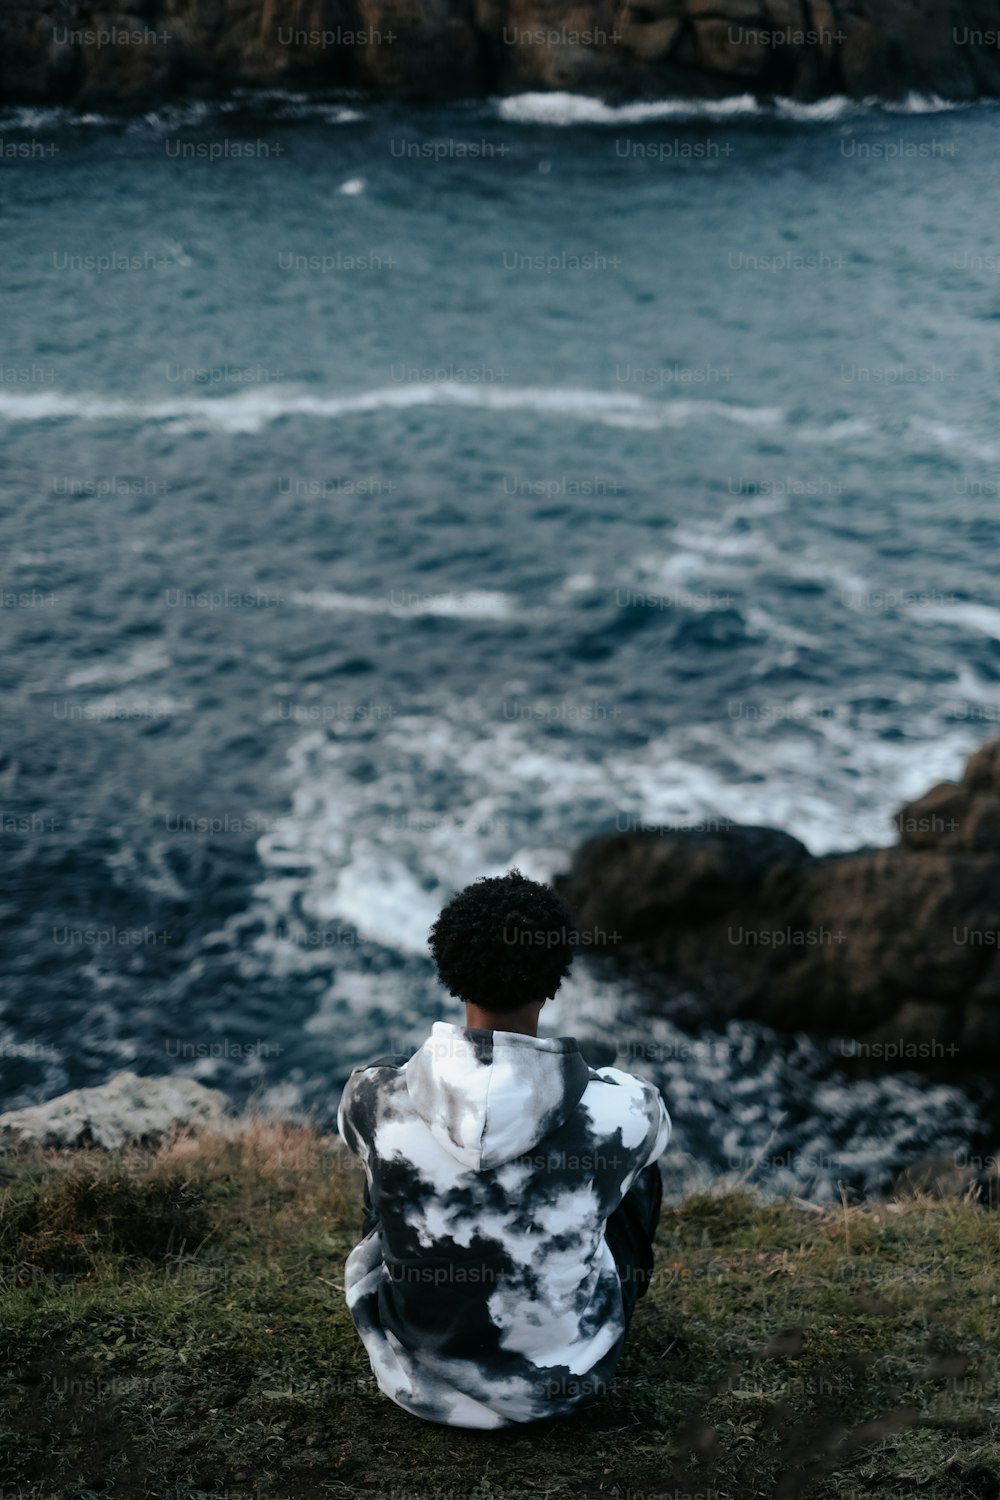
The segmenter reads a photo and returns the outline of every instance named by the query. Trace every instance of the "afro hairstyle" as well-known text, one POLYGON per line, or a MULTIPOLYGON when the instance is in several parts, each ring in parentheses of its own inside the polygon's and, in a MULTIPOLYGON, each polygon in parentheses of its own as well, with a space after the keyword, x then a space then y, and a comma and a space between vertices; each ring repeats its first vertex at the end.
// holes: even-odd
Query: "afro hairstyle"
POLYGON ((439 978, 450 994, 490 1012, 500 1013, 552 998, 573 961, 572 936, 575 925, 567 906, 549 886, 530 880, 515 869, 500 877, 484 877, 465 887, 444 907, 430 931, 429 941, 439 978))

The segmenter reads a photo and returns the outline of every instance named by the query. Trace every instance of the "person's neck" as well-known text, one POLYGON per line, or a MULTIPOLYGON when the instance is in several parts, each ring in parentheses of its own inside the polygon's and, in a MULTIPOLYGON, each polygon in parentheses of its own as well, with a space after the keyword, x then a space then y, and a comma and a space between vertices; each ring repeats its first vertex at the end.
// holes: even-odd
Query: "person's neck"
POLYGON ((471 1003, 466 1003, 466 1026, 471 1028, 507 1031, 537 1037, 539 1016, 541 1008, 541 1003, 534 1003, 500 1013, 489 1011, 471 1003))

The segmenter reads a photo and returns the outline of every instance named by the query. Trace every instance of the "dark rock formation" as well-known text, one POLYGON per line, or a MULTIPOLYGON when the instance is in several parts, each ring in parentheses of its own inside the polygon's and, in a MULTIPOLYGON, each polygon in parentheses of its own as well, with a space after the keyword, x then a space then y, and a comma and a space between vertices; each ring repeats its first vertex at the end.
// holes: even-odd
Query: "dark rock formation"
POLYGON ((836 93, 898 97, 913 89, 959 99, 1000 94, 1000 51, 995 0, 129 0, 127 10, 76 0, 0 0, 0 102, 68 102, 81 107, 117 105, 137 109, 174 95, 220 91, 235 85, 357 89, 416 101, 553 88, 620 98, 682 96, 713 98, 746 92, 810 100, 836 93))
POLYGON ((774 830, 736 826, 717 832, 627 832, 595 837, 582 846, 559 886, 582 927, 620 936, 617 952, 697 990, 710 1020, 752 1015, 781 1030, 804 1030, 852 1039, 843 1054, 889 1064, 986 1069, 1000 1060, 1000 741, 985 746, 969 760, 961 784, 939 784, 895 816, 901 842, 895 847, 815 858, 796 840, 774 830))
POLYGON ((986 1208, 993 1209, 1000 1207, 1000 1154, 973 1156, 965 1152, 954 1155, 934 1154, 923 1157, 899 1173, 893 1186, 892 1196, 899 1198, 923 1195, 939 1200, 957 1200, 969 1196, 986 1208))

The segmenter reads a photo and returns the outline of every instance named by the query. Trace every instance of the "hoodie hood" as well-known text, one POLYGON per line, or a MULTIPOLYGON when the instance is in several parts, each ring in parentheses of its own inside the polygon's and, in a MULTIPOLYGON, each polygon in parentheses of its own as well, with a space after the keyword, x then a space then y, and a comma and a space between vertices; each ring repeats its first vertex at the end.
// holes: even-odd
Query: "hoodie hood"
POLYGON ((513 1032, 464 1027, 438 1020, 429 1038, 403 1068, 411 1104, 440 1146, 469 1170, 489 1170, 529 1151, 565 1121, 583 1097, 591 1072, 573 1037, 537 1038, 513 1032))

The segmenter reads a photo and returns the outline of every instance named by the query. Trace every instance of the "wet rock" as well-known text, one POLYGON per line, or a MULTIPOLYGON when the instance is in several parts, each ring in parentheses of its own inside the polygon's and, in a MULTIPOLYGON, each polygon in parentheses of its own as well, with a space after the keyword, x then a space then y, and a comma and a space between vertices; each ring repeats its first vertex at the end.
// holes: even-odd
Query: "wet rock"
POLYGON ((872 1063, 982 1070, 1000 1061, 1000 744, 994 743, 971 757, 961 783, 938 786, 897 813, 898 846, 815 858, 797 841, 776 830, 732 826, 706 832, 628 832, 592 838, 579 849, 568 873, 557 882, 581 925, 612 935, 608 947, 702 996, 703 1016, 714 1024, 738 1016, 753 1017, 783 1030, 802 1030, 855 1040, 843 1053, 872 1063))
POLYGON ((941 783, 902 808, 895 819, 901 842, 910 848, 964 850, 977 854, 1000 851, 1000 742, 990 742, 969 759, 961 784, 941 783))
POLYGON ((429 100, 554 88, 621 99, 675 96, 718 98, 749 91, 764 97, 782 93, 805 101, 839 93, 897 98, 915 90, 957 99, 1000 94, 1000 50, 994 45, 997 22, 992 0, 744 0, 130 0, 125 11, 95 6, 83 0, 0 0, 0 102, 63 102, 142 109, 173 96, 246 86, 361 89, 381 96, 429 100))

